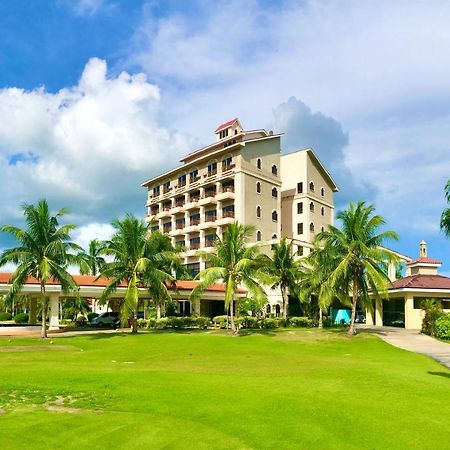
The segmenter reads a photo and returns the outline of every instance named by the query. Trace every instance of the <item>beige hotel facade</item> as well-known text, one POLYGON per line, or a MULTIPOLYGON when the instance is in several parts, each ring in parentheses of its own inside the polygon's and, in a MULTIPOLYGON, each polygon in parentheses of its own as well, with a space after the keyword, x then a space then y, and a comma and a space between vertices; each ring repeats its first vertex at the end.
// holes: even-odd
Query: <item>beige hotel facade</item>
MULTIPOLYGON (((180 245, 186 250, 181 254, 189 271, 194 275, 205 268, 205 261, 197 252, 213 252, 215 239, 222 237, 225 227, 236 221, 254 226, 253 242, 267 248, 284 236, 293 240, 295 250, 299 256, 308 255, 314 235, 333 222, 334 203, 333 196, 339 188, 311 148, 281 155, 281 135, 262 129, 245 131, 237 118, 219 126, 215 131, 216 138, 214 142, 189 154, 180 160, 181 165, 142 184, 148 191, 146 220, 150 223, 151 229, 169 234, 174 245, 180 245)), ((269 304, 278 311, 282 302, 278 293, 271 291, 269 295, 269 304)), ((201 313, 211 314, 216 311, 205 310, 201 313)))

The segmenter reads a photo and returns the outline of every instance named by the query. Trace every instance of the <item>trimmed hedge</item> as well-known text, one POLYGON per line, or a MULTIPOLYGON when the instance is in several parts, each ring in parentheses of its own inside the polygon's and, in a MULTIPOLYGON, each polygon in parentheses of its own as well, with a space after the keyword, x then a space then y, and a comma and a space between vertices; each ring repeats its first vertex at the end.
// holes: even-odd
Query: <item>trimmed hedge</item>
POLYGON ((8 312, 1 312, 0 315, 0 321, 7 321, 12 320, 12 314, 8 312))
POLYGON ((435 323, 436 337, 443 340, 450 340, 450 313, 449 315, 448 313, 441 316, 437 319, 435 323))
POLYGON ((20 313, 15 316, 14 315, 14 319, 15 323, 20 324, 28 323, 29 319, 29 315, 25 313, 20 313))
POLYGON ((159 329, 166 329, 171 328, 175 329, 192 328, 198 328, 203 329, 207 328, 210 324, 210 318, 198 316, 200 317, 186 316, 188 317, 165 317, 158 319, 153 318, 145 319, 138 319, 138 328, 159 329))

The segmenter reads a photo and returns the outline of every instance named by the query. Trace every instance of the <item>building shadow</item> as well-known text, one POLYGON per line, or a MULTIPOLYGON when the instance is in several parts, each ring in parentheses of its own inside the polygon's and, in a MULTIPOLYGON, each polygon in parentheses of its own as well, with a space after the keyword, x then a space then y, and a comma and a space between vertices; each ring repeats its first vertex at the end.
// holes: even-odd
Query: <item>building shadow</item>
POLYGON ((428 371, 429 374, 432 375, 438 376, 446 378, 450 380, 450 372, 434 372, 428 371))

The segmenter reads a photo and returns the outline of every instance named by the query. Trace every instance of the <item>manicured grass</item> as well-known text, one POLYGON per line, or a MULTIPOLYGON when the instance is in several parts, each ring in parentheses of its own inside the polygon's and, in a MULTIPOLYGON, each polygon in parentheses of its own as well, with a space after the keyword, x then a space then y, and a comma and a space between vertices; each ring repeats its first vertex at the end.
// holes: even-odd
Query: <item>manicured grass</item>
POLYGON ((296 330, 231 337, 219 332, 120 334, 53 338, 53 344, 36 339, 0 339, 0 423, 2 449, 33 448, 181 448, 185 449, 240 448, 372 449, 407 448, 427 449, 448 448, 450 440, 449 412, 450 398, 450 371, 428 358, 397 349, 370 335, 361 335, 350 339, 340 333, 315 330, 296 330))

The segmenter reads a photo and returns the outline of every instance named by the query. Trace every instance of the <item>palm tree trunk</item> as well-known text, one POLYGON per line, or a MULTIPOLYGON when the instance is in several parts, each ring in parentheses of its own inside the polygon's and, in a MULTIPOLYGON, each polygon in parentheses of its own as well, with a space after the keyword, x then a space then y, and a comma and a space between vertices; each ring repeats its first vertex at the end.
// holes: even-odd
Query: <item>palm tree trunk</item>
POLYGON ((358 299, 359 290, 358 281, 358 274, 356 273, 354 277, 353 285, 352 300, 352 309, 350 325, 348 333, 348 335, 355 335, 356 333, 355 323, 356 315, 356 307, 358 299))
POLYGON ((322 309, 319 304, 319 317, 318 328, 323 328, 323 313, 322 309))
POLYGON ((281 286, 281 291, 283 306, 283 319, 285 319, 286 321, 287 315, 287 305, 288 307, 287 291, 286 287, 283 283, 281 286))
POLYGON ((42 308, 41 315, 42 320, 41 337, 43 339, 47 338, 46 320, 47 310, 47 299, 45 293, 45 285, 41 283, 42 308))
POLYGON ((230 321, 231 325, 231 329, 233 333, 236 333, 236 328, 234 320, 234 301, 232 300, 231 299, 229 307, 230 321))

